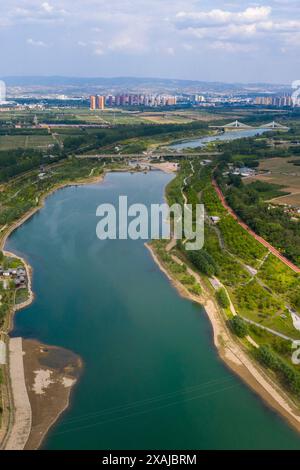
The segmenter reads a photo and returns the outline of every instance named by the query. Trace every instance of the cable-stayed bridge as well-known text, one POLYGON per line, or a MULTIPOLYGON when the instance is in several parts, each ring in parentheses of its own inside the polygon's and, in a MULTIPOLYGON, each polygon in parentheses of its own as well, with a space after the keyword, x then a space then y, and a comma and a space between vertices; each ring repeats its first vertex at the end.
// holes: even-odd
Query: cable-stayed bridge
POLYGON ((241 130, 262 129, 271 130, 269 129, 280 130, 289 130, 289 127, 282 125, 279 123, 275 121, 273 121, 269 123, 260 125, 261 126, 252 126, 248 124, 243 123, 237 120, 234 121, 223 125, 218 125, 209 126, 209 127, 214 129, 231 130, 236 130, 234 129, 241 130))

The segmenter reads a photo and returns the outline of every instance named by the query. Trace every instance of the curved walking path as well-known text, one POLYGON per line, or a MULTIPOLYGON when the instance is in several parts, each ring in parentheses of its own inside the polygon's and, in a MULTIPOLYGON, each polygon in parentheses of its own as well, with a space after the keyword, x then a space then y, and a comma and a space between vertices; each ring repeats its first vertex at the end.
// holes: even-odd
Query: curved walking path
POLYGON ((221 202, 223 206, 230 214, 239 224, 243 228, 251 235, 260 243, 264 246, 275 256, 279 259, 286 265, 295 272, 299 274, 300 272, 300 268, 294 264, 281 254, 279 251, 263 238, 256 234, 247 224, 242 221, 234 211, 227 203, 223 194, 216 181, 213 179, 212 183, 221 202))
POLYGON ((12 338, 9 342, 9 354, 10 370, 11 386, 13 394, 14 416, 14 422, 8 432, 8 436, 4 448, 6 450, 23 450, 28 440, 31 429, 32 415, 31 408, 25 382, 23 358, 22 338, 12 338))

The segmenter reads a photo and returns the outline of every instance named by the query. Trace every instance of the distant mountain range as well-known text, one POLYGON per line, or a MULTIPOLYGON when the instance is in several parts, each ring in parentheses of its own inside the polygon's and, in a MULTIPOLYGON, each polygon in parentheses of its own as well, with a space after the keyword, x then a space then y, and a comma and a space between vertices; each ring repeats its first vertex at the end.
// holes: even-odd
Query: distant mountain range
POLYGON ((74 77, 52 76, 9 76, 3 78, 8 87, 21 87, 31 91, 45 92, 70 93, 74 94, 79 93, 112 92, 156 92, 199 93, 203 92, 222 93, 240 93, 247 94, 251 93, 268 92, 272 93, 290 91, 290 86, 281 84, 253 83, 249 84, 235 83, 210 82, 193 80, 185 80, 160 78, 115 77, 108 78, 98 77, 74 77))

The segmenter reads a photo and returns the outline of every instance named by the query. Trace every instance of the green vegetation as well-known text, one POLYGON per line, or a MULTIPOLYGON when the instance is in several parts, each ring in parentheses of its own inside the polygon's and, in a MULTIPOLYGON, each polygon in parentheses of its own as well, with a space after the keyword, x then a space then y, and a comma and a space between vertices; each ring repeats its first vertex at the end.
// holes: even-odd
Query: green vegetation
POLYGON ((30 133, 26 135, 8 135, 0 136, 0 151, 7 150, 11 150, 19 148, 24 149, 34 149, 43 148, 47 149, 53 147, 57 143, 51 135, 31 135, 30 133))
POLYGON ((243 338, 248 335, 249 331, 247 323, 239 316, 236 315, 229 321, 231 329, 238 337, 243 338))
MULTIPOLYGON (((300 266, 300 224, 295 222, 282 206, 269 204, 271 199, 288 194, 284 189, 284 185, 273 184, 263 181, 254 181, 246 185, 239 176, 228 174, 229 164, 239 167, 246 165, 251 166, 257 166, 262 159, 277 157, 289 157, 299 155, 300 147, 285 145, 278 148, 270 143, 270 135, 274 139, 283 137, 283 133, 266 133, 266 137, 258 139, 238 139, 224 144, 219 144, 219 149, 224 151, 222 158, 215 175, 229 204, 243 221, 247 223, 256 233, 266 239, 294 263, 300 266)), ((290 186, 287 178, 285 187, 290 186)), ((283 171, 281 178, 277 178, 276 182, 283 178, 283 171)), ((296 135, 300 135, 299 129, 296 135)), ((295 137, 295 133, 291 134, 295 137)))
POLYGON ((297 371, 277 354, 269 345, 262 345, 255 353, 256 358, 267 368, 274 372, 281 383, 291 392, 300 398, 300 372, 297 371))
POLYGON ((231 216, 227 216, 222 218, 219 224, 220 229, 223 235, 224 241, 229 251, 248 264, 256 266, 258 262, 266 253, 266 249, 260 244, 252 237, 241 227, 237 223, 231 216))
POLYGON ((232 184, 227 186, 226 193, 227 199, 230 205, 241 218, 258 234, 267 240, 282 251, 284 255, 300 266, 300 224, 292 221, 290 215, 284 212, 284 208, 278 206, 270 208, 269 204, 265 202, 276 195, 283 195, 277 190, 281 188, 259 181, 246 185, 242 181, 238 187, 232 184))
MULTIPOLYGON (((9 313, 12 311, 15 301, 15 296, 21 295, 19 296, 25 295, 25 291, 28 297, 28 288, 16 288, 13 278, 4 278, 1 274, 0 285, 0 329, 4 327, 9 313)), ((21 260, 15 257, 4 256, 2 251, 0 251, 0 257, 2 269, 7 270, 20 268, 24 269, 24 265, 21 260)))
POLYGON ((22 288, 23 289, 19 289, 16 291, 15 302, 16 305, 20 304, 28 300, 29 296, 29 292, 28 289, 22 288))
POLYGON ((185 264, 180 265, 172 259, 172 256, 166 252, 166 241, 156 240, 151 242, 154 248, 160 259, 166 268, 174 277, 176 279, 186 287, 189 292, 196 295, 200 295, 202 291, 201 287, 194 277, 187 272, 187 268, 185 264))
POLYGON ((262 266, 260 270, 259 276, 261 280, 267 284, 272 291, 277 293, 281 298, 288 301, 292 307, 297 308, 300 312, 299 295, 299 275, 298 275, 290 269, 273 255, 270 254, 262 266))
POLYGON ((230 306, 230 302, 227 294, 225 289, 224 288, 220 288, 216 293, 216 298, 220 306, 225 309, 229 307, 230 306))
POLYGON ((213 258, 206 250, 202 249, 203 250, 189 251, 187 254, 188 258, 192 263, 199 271, 200 272, 209 276, 214 276, 217 272, 217 266, 213 258))
POLYGON ((181 192, 181 188, 183 184, 184 177, 184 173, 180 171, 180 174, 169 183, 166 188, 166 194, 168 201, 170 205, 177 204, 183 204, 183 198, 181 192))
POLYGON ((92 172, 93 176, 99 175, 103 170, 103 165, 92 161, 72 159, 59 164, 44 168, 45 175, 41 179, 39 176, 39 171, 33 171, 28 174, 20 176, 11 180, 5 187, 5 191, 0 192, 0 226, 7 226, 18 219, 27 212, 37 207, 43 195, 50 191, 60 184, 66 183, 88 177, 92 172))
POLYGON ((45 154, 40 151, 36 150, 29 150, 15 149, 17 150, 0 151, 0 182, 8 181, 9 178, 16 176, 23 173, 39 167, 40 165, 44 165, 52 163, 58 161, 66 156, 60 152, 59 149, 53 149, 53 155, 45 154))
POLYGON ((219 245, 222 238, 220 233, 212 227, 206 225, 205 230, 205 248, 212 257, 217 267, 217 275, 227 287, 230 287, 238 285, 242 285, 250 279, 248 271, 238 262, 234 256, 222 246, 219 245))

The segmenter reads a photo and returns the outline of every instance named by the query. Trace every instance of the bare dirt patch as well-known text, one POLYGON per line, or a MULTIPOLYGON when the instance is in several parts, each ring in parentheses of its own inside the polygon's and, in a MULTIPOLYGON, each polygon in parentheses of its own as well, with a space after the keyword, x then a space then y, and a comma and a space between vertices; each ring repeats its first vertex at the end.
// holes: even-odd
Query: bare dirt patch
POLYGON ((26 385, 32 409, 32 426, 30 435, 25 449, 37 449, 40 445, 46 433, 60 415, 68 406, 72 388, 78 379, 82 368, 82 364, 80 358, 72 352, 61 348, 43 345, 37 341, 31 340, 23 340, 24 362, 26 385))

